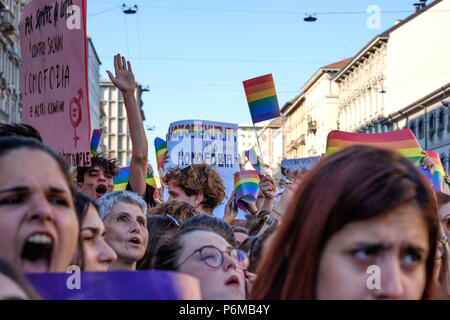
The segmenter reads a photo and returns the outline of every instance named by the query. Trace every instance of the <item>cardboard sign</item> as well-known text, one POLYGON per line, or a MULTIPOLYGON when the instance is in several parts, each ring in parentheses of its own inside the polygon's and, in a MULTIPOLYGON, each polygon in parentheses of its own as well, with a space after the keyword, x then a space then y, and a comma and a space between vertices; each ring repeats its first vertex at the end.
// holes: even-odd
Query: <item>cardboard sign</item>
POLYGON ((34 0, 24 7, 19 26, 22 63, 21 72, 21 85, 23 103, 22 122, 37 128, 45 144, 52 148, 73 166, 90 166, 90 123, 87 74, 86 4, 86 0, 34 0))
POLYGON ((321 156, 317 156, 315 157, 302 158, 292 159, 282 160, 281 164, 281 168, 289 169, 294 170, 298 169, 299 170, 306 168, 307 170, 312 169, 319 161, 321 156))
POLYGON ((201 299, 201 293, 198 279, 188 275, 176 272, 155 270, 141 270, 137 271, 124 271, 90 272, 55 273, 35 274, 27 274, 26 277, 42 298, 48 300, 197 300, 201 299))
MULTIPOLYGON (((237 133, 238 125, 236 124, 209 121, 195 120, 187 120, 170 123, 167 136, 167 149, 169 157, 169 163, 166 164, 165 171, 171 167, 185 167, 191 164, 197 164, 204 163, 213 166, 219 173, 224 183, 226 195, 229 197, 234 189, 234 176, 235 172, 239 171, 239 165, 237 161, 237 133)), ((214 215, 220 218, 222 217, 227 199, 224 199, 221 205, 214 210, 214 215)), ((167 187, 165 189, 165 199, 168 199, 167 187)))

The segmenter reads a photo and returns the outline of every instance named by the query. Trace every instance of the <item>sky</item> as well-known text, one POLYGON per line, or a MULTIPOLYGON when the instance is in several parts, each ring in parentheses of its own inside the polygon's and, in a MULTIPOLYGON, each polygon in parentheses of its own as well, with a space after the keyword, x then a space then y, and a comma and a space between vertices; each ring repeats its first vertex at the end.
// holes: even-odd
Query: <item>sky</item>
POLYGON ((300 93, 303 86, 320 67, 353 56, 374 37, 394 25, 396 19, 403 19, 414 12, 413 0, 343 0, 339 1, 327 0, 306 1, 302 0, 230 0, 226 1, 204 0, 136 0, 132 1, 116 0, 87 0, 87 31, 91 37, 102 64, 100 70, 101 77, 107 79, 106 70, 113 71, 113 56, 119 52, 131 61, 137 82, 151 90, 142 94, 143 106, 146 119, 144 123, 149 143, 149 160, 155 169, 156 163, 153 141, 157 137, 164 138, 170 123, 175 121, 192 119, 217 121, 242 124, 252 123, 243 87, 242 81, 269 73, 273 74, 280 108, 300 93), (373 11, 367 12, 368 6, 377 6, 380 10, 380 24, 367 27, 367 20, 374 21, 373 11), (132 15, 123 14, 122 4, 131 7, 137 4, 138 12, 132 15), (313 15, 318 19, 314 22, 306 22, 302 19, 307 15, 313 15))

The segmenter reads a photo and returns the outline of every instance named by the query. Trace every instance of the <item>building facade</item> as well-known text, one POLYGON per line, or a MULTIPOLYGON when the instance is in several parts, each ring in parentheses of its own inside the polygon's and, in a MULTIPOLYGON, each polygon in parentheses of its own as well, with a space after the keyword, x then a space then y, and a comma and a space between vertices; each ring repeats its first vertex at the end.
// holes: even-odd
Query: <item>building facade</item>
MULTIPOLYGON (((106 130, 101 114, 101 103, 100 76, 100 68, 101 62, 98 56, 90 36, 89 35, 87 40, 88 72, 88 79, 89 101, 90 114, 91 130, 90 137, 94 129, 101 129, 106 130)), ((104 151, 105 145, 99 145, 98 149, 97 149, 99 153, 104 151)))
POLYGON ((394 130, 407 128, 411 129, 423 150, 429 150, 436 151, 439 155, 445 170, 450 172, 450 110, 447 104, 450 105, 449 100, 448 93, 450 93, 450 82, 442 86, 440 86, 433 91, 416 101, 396 112, 390 114, 389 118, 384 120, 382 124, 390 127, 394 130))
MULTIPOLYGON (((252 123, 238 125, 238 153, 241 160, 246 165, 247 160, 245 156, 245 152, 253 148, 258 149, 257 136, 261 131, 263 129, 264 125, 268 123, 268 121, 266 121, 255 124, 255 129, 252 123), (254 133, 256 128, 256 134, 254 133)), ((259 151, 258 152, 259 155, 259 151)))
MULTIPOLYGON (((120 167, 126 167, 130 164, 132 148, 127 116, 121 92, 110 81, 100 81, 101 99, 102 112, 104 115, 104 121, 106 129, 102 136, 101 143, 105 145, 106 150, 105 151, 108 157, 117 159, 120 167)), ((141 114, 142 120, 146 120, 142 108, 143 103, 141 98, 142 90, 141 86, 137 85, 135 94, 141 114)))
POLYGON ((331 130, 337 129, 338 100, 339 92, 337 84, 332 81, 333 77, 342 67, 348 63, 351 59, 346 59, 320 68, 308 81, 303 87, 301 93, 291 101, 285 104, 281 111, 283 115, 283 131, 285 136, 284 143, 284 156, 289 159, 317 156, 325 152, 326 146, 326 137, 331 130))
POLYGON ((31 0, 0 0, 0 122, 21 122, 22 105, 21 100, 20 79, 21 61, 19 35, 19 31, 18 26, 23 6, 31 0))
MULTIPOLYGON (((283 118, 279 117, 272 120, 261 129, 258 135, 258 138, 260 142, 261 151, 262 155, 262 159, 266 165, 270 166, 271 172, 274 177, 279 175, 281 162, 283 158, 282 139, 282 119, 283 118)), ((257 153, 260 154, 259 149, 257 149, 257 153)))
POLYGON ((437 0, 420 9, 402 21, 398 20, 394 26, 372 39, 334 78, 339 87, 338 129, 344 131, 374 133, 393 130, 392 122, 386 120, 393 114, 425 96, 437 88, 447 83, 450 72, 450 52, 447 47, 450 40, 450 25, 447 14, 450 10, 450 1, 437 0))

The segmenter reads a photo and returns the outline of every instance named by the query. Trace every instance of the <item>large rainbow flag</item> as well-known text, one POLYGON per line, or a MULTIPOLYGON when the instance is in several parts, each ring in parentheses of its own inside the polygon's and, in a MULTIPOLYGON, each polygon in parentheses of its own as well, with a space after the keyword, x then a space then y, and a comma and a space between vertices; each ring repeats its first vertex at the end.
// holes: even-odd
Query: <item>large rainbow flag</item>
POLYGON ((446 174, 440 159, 437 153, 433 151, 423 151, 420 146, 413 133, 410 129, 402 129, 390 132, 369 134, 363 133, 353 133, 335 130, 328 133, 326 152, 328 154, 332 154, 350 146, 359 144, 368 145, 395 150, 412 161, 424 174, 432 183, 432 187, 436 190, 447 192, 449 186, 445 179, 446 174), (431 177, 430 170, 423 169, 422 160, 426 154, 435 165, 435 171, 431 177))
POLYGON ((245 211, 246 209, 242 202, 252 203, 256 203, 259 187, 260 178, 259 177, 259 171, 255 170, 248 170, 246 171, 242 171, 236 172, 234 177, 235 179, 235 200, 239 208, 245 211))
POLYGON ((102 129, 94 129, 92 133, 90 149, 91 151, 91 157, 93 157, 96 153, 99 145, 102 132, 102 129))
POLYGON ((279 117, 280 115, 279 107, 274 83, 272 73, 259 77, 243 81, 244 88, 246 95, 253 123, 255 123, 279 117))
MULTIPOLYGON (((129 167, 122 167, 124 168, 120 168, 118 175, 114 177, 114 191, 122 190, 126 190, 126 186, 129 180, 129 167)), ((153 187, 155 190, 155 192, 153 196, 154 199, 159 199, 159 197, 157 185, 155 177, 151 174, 147 173, 146 183, 153 187)))
POLYGON ((167 146, 166 141, 158 137, 156 137, 154 141, 158 169, 163 168, 164 162, 164 155, 166 154, 167 150, 167 146))

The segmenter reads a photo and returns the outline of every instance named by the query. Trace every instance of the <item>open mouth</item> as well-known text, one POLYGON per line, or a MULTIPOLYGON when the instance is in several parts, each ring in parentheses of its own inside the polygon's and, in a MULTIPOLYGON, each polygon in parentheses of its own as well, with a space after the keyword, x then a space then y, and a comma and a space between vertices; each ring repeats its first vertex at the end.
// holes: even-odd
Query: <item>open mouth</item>
POLYGON ((141 240, 137 237, 134 237, 132 238, 128 241, 134 245, 139 245, 141 244, 141 240))
POLYGON ((42 273, 49 272, 51 262, 53 246, 53 241, 52 237, 48 234, 44 233, 35 233, 28 237, 24 245, 21 256, 22 268, 24 273, 42 273))
POLYGON ((100 197, 104 195, 106 193, 107 189, 105 185, 99 185, 96 189, 97 196, 100 197))
POLYGON ((240 283, 238 277, 234 275, 230 277, 225 283, 226 286, 230 286, 238 288, 240 287, 240 283))

